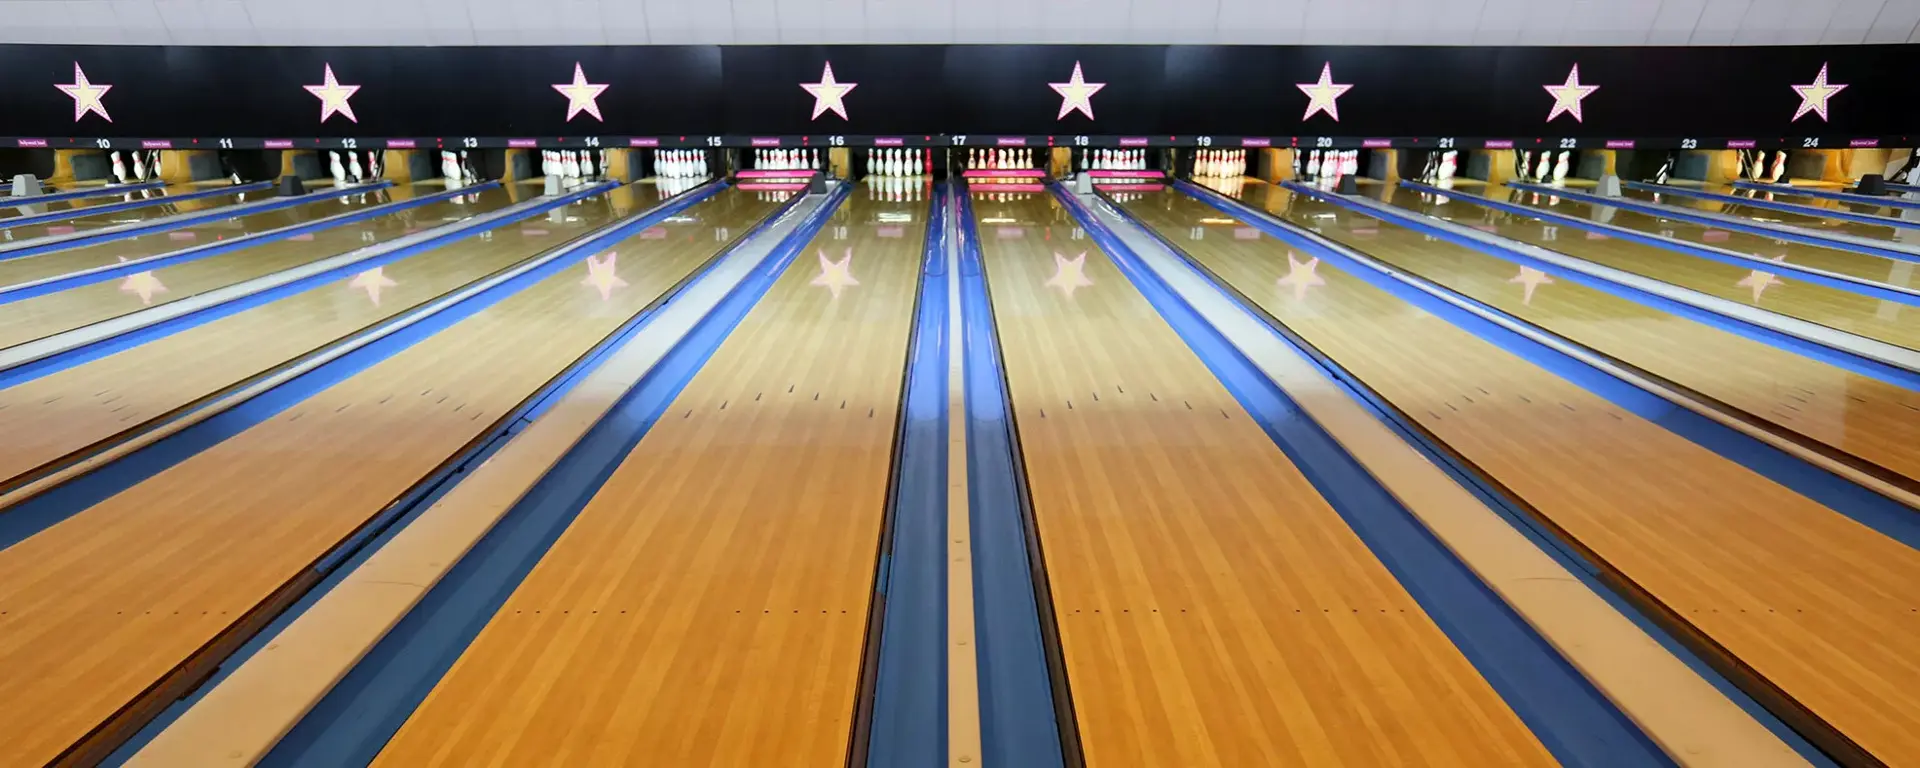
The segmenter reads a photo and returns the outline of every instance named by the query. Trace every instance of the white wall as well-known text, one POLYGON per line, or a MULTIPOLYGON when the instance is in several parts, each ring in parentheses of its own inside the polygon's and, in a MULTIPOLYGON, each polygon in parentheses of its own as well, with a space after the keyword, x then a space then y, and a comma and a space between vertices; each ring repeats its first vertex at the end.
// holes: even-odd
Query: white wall
POLYGON ((275 45, 813 44, 822 43, 1173 43, 1224 44, 1653 45, 1770 45, 1920 42, 1920 0, 0 0, 0 43, 275 45))

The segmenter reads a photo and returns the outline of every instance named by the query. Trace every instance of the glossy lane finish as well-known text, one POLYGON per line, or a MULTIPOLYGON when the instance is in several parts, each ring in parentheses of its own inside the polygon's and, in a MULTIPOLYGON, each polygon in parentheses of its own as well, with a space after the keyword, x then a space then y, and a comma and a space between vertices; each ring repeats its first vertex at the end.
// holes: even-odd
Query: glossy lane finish
MULTIPOLYGON (((37 469, 209 397, 324 346, 521 261, 616 218, 620 211, 646 207, 646 192, 627 187, 559 209, 564 220, 556 226, 548 215, 501 223, 463 239, 323 285, 0 391, 0 489, 37 469)), ((467 215, 507 206, 509 197, 502 191, 468 205, 473 211, 450 207, 441 213, 467 215)), ((416 225, 399 220, 387 224, 381 237, 395 237, 416 225)), ((353 242, 357 228, 315 242, 353 242)))
MULTIPOLYGON (((13 241, 50 236, 84 233, 116 225, 144 222, 179 214, 210 210, 214 208, 266 200, 277 196, 276 190, 269 188, 175 201, 169 201, 157 194, 155 203, 131 209, 97 214, 85 208, 72 211, 72 217, 9 227, 6 221, 0 219, 0 245, 13 241)), ((176 195, 205 189, 198 186, 178 186, 176 195)), ((104 206, 109 201, 103 201, 92 207, 104 206)))
POLYGON ((169 194, 181 194, 196 191, 201 188, 194 185, 177 185, 143 190, 129 190, 119 194, 82 197, 43 203, 19 204, 8 197, 0 197, 0 227, 4 227, 7 220, 30 216, 68 212, 78 213, 87 208, 162 198, 169 194))
POLYGON ((1090 766, 1388 765, 1546 765, 1553 760, 1526 727, 1219 381, 1098 248, 1085 239, 1053 199, 1043 195, 1010 203, 975 201, 980 241, 1083 750, 1090 766))
POLYGON ((18 258, 0 258, 0 288, 130 261, 136 261, 277 228, 298 225, 326 217, 356 211, 437 191, 437 185, 403 185, 355 192, 338 198, 204 222, 166 231, 141 234, 18 258))
POLYGON ((39 765, 75 742, 289 582, 302 578, 314 562, 623 323, 775 207, 728 191, 686 213, 690 220, 662 225, 663 236, 641 233, 537 283, 300 403, 0 553, 0 765, 39 765))
MULTIPOLYGON (((479 193, 323 230, 294 239, 268 243, 83 285, 6 304, 0 311, 0 348, 9 347, 188 298, 365 247, 375 246, 425 229, 451 223, 511 205, 513 196, 506 190, 494 188, 479 193)), ((319 203, 283 210, 333 213, 365 206, 343 198, 347 206, 319 203)), ((144 247, 163 246, 173 233, 159 233, 145 237, 144 247)), ((10 262, 0 262, 0 273, 5 272, 10 262)))
POLYGON ((927 203, 869 201, 856 191, 698 372, 526 578, 379 757, 383 766, 562 764, 589 765, 842 765, 849 740, 922 251, 927 203), (881 223, 881 213, 911 215, 912 222, 881 223))
MULTIPOLYGON (((1295 197, 1289 205, 1296 221, 1319 223, 1327 235, 1398 267, 1431 280, 1750 415, 1912 479, 1920 478, 1920 394, 1780 348, 1577 283, 1552 270, 1532 270, 1464 246, 1429 240, 1421 233, 1304 197, 1295 197)), ((1485 225, 1493 234, 1524 240, 1527 228, 1505 220, 1485 225)))
MULTIPOLYGON (((1475 204, 1469 195, 1438 196, 1409 189, 1376 189, 1369 192, 1399 208, 1452 221, 1465 226, 1496 228, 1501 236, 1724 299, 1912 349, 1920 349, 1920 308, 1799 279, 1794 273, 1759 265, 1739 266, 1680 252, 1588 232, 1554 221, 1526 217, 1475 204)), ((1655 218, 1634 214, 1648 221, 1635 224, 1661 226, 1655 218)), ((1506 190, 1497 188, 1491 194, 1503 194, 1506 190)), ((1825 256, 1844 256, 1827 250, 1825 256)), ((1664 224, 1670 228, 1685 221, 1664 224)))
MULTIPOLYGON (((1889 285, 1920 290, 1920 263, 1853 251, 1838 243, 1827 248, 1684 221, 1667 219, 1629 209, 1596 205, 1578 200, 1500 186, 1481 189, 1465 190, 1462 196, 1477 195, 1573 217, 1606 223, 1650 234, 1665 236, 1693 244, 1708 246, 1889 285)), ((1393 193, 1397 197, 1413 190, 1402 190, 1393 193)), ((1580 232, 1571 237, 1593 238, 1580 232)))
MULTIPOLYGON (((1908 226, 1883 225, 1828 218, 1815 213, 1801 213, 1680 194, 1664 194, 1636 188, 1623 188, 1622 192, 1625 197, 1643 202, 1657 202, 1673 206, 1721 213, 1750 219, 1758 223, 1784 224, 1822 232, 1830 232, 1866 238, 1911 244, 1920 243, 1920 231, 1913 228, 1920 220, 1908 226)), ((1806 205, 1816 208, 1831 209, 1842 204, 1836 201, 1809 198, 1806 205)), ((1709 185, 1703 190, 1725 194, 1733 194, 1732 188, 1709 185)))
MULTIPOLYGON (((1234 239, 1229 223, 1189 238, 1202 218, 1223 219, 1225 214, 1183 195, 1168 193, 1125 205, 1225 282, 1285 324, 1601 560, 1818 716, 1891 765, 1920 760, 1920 661, 1910 640, 1920 629, 1920 553, 1790 491, 1333 266, 1295 253, 1271 238, 1234 239)), ((1282 189, 1248 188, 1248 202, 1379 258, 1413 264, 1410 254, 1426 253, 1449 266, 1446 274, 1469 274, 1475 257, 1394 226, 1313 204, 1282 189)), ((1563 290, 1565 283, 1537 286, 1531 305, 1522 303, 1524 285, 1505 283, 1508 274, 1473 278, 1482 295, 1505 292, 1500 308, 1537 307, 1535 317, 1584 318, 1579 340, 1592 344, 1602 335, 1630 334, 1651 322, 1643 315, 1563 290)))

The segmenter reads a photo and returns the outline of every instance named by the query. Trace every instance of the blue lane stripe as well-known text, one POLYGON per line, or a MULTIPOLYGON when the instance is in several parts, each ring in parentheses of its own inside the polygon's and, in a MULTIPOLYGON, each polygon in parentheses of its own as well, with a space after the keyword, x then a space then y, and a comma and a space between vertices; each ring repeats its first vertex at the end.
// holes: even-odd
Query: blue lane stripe
POLYGON ((1666 218, 1690 222, 1782 240, 1830 248, 1871 254, 1908 262, 1920 261, 1920 254, 1905 251, 1824 237, 1815 232, 1798 229, 1777 228, 1738 219, 1735 214, 1723 214, 1733 218, 1724 220, 1691 212, 1681 206, 1669 206, 1622 197, 1607 197, 1579 191, 1522 183, 1508 183, 1509 187, 1559 196, 1590 203, 1617 207, 1666 218))
POLYGON ((1920 222, 1905 222, 1898 219, 1754 198, 1711 192, 1687 187, 1631 181, 1625 181, 1623 187, 1646 191, 1733 203, 1753 207, 1770 209, 1824 218, 1891 227, 1920 226, 1920 222))
MULTIPOLYGON (((845 198, 850 186, 844 184, 791 234, 592 428, 372 650, 260 761, 262 766, 312 765, 317 766, 365 765, 370 762, 428 694, 677 395, 845 198)), ((658 311, 649 311, 628 322, 629 326, 602 346, 608 353, 648 326, 658 311)), ((780 217, 774 213, 721 254, 739 247, 780 217)), ((715 256, 687 286, 704 277, 722 256, 715 256)), ((408 512, 412 516, 431 505, 425 499, 408 512)), ((316 601, 332 581, 308 596, 316 601)), ((485 457, 474 457, 463 466, 477 466, 485 457)), ((289 622, 298 615, 291 611, 280 620, 289 622)), ((335 581, 352 570, 339 568, 335 581)))
MULTIPOLYGON (((326 558, 315 569, 326 576, 223 661, 217 672, 190 694, 175 702, 108 757, 102 765, 120 766, 181 716, 275 636, 414 519, 458 483, 458 479, 487 459, 512 434, 550 405, 551 398, 563 393, 596 366, 607 350, 619 342, 611 337, 500 421, 492 436, 476 441, 476 445, 427 477, 326 558)), ((636 223, 616 225, 621 232, 652 226, 709 195, 696 190, 642 215, 636 223)), ((399 352, 397 347, 338 376, 327 376, 325 381, 303 393, 292 393, 289 402, 270 406, 273 413, 399 352)), ((251 424, 225 431, 207 445, 243 430, 251 424)), ((415 341, 447 326, 448 322, 419 335, 415 341)), ((591 247, 597 249, 607 244, 603 238, 595 238, 591 247)), ((270 411, 250 420, 254 424, 272 416, 270 411)), ((468 301, 483 300, 488 294, 483 293, 468 301)), ((565 257, 559 260, 577 264, 577 260, 565 257)), ((266 395, 276 397, 280 387, 266 395)), ((624 341, 624 331, 615 334, 624 341)))
MULTIPOLYGON (((1760 261, 1740 258, 1686 241, 1661 237, 1622 226, 1596 222, 1563 213, 1473 194, 1464 194, 1409 180, 1402 180, 1400 185, 1418 191, 1447 195, 1449 199, 1467 202, 1545 221, 1553 221, 1579 229, 1699 257, 1746 269, 1753 269, 1761 265, 1760 261)), ((1814 272, 1796 264, 1767 262, 1767 268, 1792 273, 1807 282, 1862 294, 1883 300, 1912 305, 1920 305, 1920 294, 1891 289, 1887 285, 1862 279, 1852 279, 1814 272)))
MULTIPOLYGON (((571 253, 446 308, 428 318, 279 385, 221 413, 17 505, 0 514, 0 551, 5 549, 171 467, 226 438, 239 434, 293 405, 494 304, 521 289, 576 264, 596 247, 641 224, 635 221, 568 247, 571 253)), ((702 197, 691 194, 644 218, 648 222, 656 222, 702 197)), ((398 323, 416 313, 407 312, 360 331, 355 337, 398 323)), ((309 354, 316 354, 354 337, 347 337, 309 354)))
POLYGON ((60 192, 24 197, 0 196, 0 207, 18 207, 78 199, 118 195, 128 192, 156 189, 166 186, 164 182, 159 181, 127 185, 93 187, 67 192, 60 192))
POLYGON ((51 222, 96 215, 113 213, 215 196, 269 189, 274 185, 270 182, 257 182, 251 184, 211 188, 180 194, 88 207, 82 209, 66 210, 0 220, 0 230, 9 230, 24 226, 30 226, 51 222))
POLYGON ((1571 766, 1670 766, 1672 760, 1454 555, 1281 389, 1153 272, 1071 193, 1054 190, 1090 235, 1338 513, 1557 759, 1571 766))
POLYGON ((504 226, 609 190, 611 186, 602 185, 572 193, 521 211, 512 217, 480 222, 469 220, 449 225, 450 229, 435 236, 393 251, 350 263, 263 291, 215 304, 44 358, 0 371, 0 389, 10 387, 113 354, 126 349, 187 330, 359 272, 386 265, 430 249, 488 230, 504 226))
MULTIPOLYGON (((1427 433, 1355 375, 1269 317, 1252 311, 1244 299, 1239 303, 1289 344, 1309 357, 1409 443, 1576 576, 1584 584, 1814 765, 1829 768, 1836 764, 1628 599, 1601 578, 1608 572, 1519 507, 1479 471, 1452 452, 1441 447, 1427 433)), ((1338 253, 1286 227, 1254 214, 1249 207, 1180 181, 1183 192, 1294 247, 1327 260, 1362 279, 1577 384, 1646 417, 1642 411, 1660 411, 1652 397, 1522 337, 1392 280, 1372 278, 1338 253), (1583 373, 1596 376, 1594 382, 1610 390, 1603 392, 1575 378, 1583 373), (1632 408, 1626 401, 1641 403, 1645 408, 1632 408)), ((1683 422, 1689 412, 1667 406, 1663 411, 1672 418, 1651 420, 1696 442, 1702 441, 1670 422, 1683 422)), ((1227 291, 1225 284, 1184 254, 1187 265, 1227 291)), ((1696 416, 1694 423, 1680 425, 1689 429, 1719 426, 1696 416)), ((1778 452, 1759 461, 1792 459, 1778 452)), ((1855 485, 1854 492, 1872 496, 1855 485)))
POLYGON ((974 570, 976 641, 981 716, 983 764, 1046 768, 1068 765, 1067 751, 1077 754, 1077 733, 1070 701, 1055 702, 1055 688, 1066 689, 1065 669, 1057 682, 1052 657, 1059 652, 1044 630, 1035 571, 1044 567, 1038 555, 1037 531, 1031 526, 1030 502, 1007 393, 996 326, 968 188, 960 185, 953 190, 957 204, 966 409, 968 484, 974 570))
MULTIPOLYGON (((156 232, 180 228, 196 224, 282 209, 390 187, 392 182, 383 181, 343 191, 330 190, 289 197, 276 197, 253 203, 243 203, 192 213, 181 213, 122 230, 98 231, 82 234, 55 242, 9 248, 0 244, 0 261, 15 259, 156 232), (248 206, 239 210, 233 210, 238 205, 248 206)), ((256 185, 230 187, 193 194, 196 197, 253 190, 256 185)), ((192 199, 184 197, 160 198, 160 202, 192 199)), ((99 213, 104 208, 88 208, 89 212, 99 213)), ((19 241, 24 244, 32 244, 34 239, 19 241)), ((15 225, 10 223, 0 228, 15 225)))
POLYGON ((901 423, 898 429, 894 495, 889 509, 888 536, 876 574, 876 611, 881 621, 876 675, 871 700, 871 729, 865 763, 874 766, 939 765, 947 756, 947 593, 946 570, 948 342, 948 186, 935 186, 929 209, 916 317, 909 354, 901 423))
POLYGON ((1866 205, 1875 205, 1898 208, 1920 209, 1920 201, 1902 199, 1895 197, 1884 197, 1781 184, 1764 184, 1747 181, 1737 181, 1732 184, 1734 188, 1807 196, 1866 205))
POLYGON ((46 282, 18 288, 0 287, 0 305, 6 304, 89 284, 115 279, 134 273, 157 270, 249 247, 281 241, 303 234, 346 225, 446 200, 476 191, 498 186, 498 181, 473 187, 439 192, 409 199, 372 206, 360 211, 188 248, 155 257, 126 262, 109 269, 94 270, 73 274, 46 282))
POLYGON ((1721 330, 1912 391, 1920 391, 1920 372, 1906 369, 1816 341, 1806 339, 1609 280, 1579 272, 1535 258, 1515 248, 1487 243, 1441 227, 1428 217, 1391 206, 1381 209, 1360 205, 1342 196, 1288 183, 1288 189, 1369 217, 1394 220, 1407 227, 1497 258, 1543 270, 1572 282, 1721 330))

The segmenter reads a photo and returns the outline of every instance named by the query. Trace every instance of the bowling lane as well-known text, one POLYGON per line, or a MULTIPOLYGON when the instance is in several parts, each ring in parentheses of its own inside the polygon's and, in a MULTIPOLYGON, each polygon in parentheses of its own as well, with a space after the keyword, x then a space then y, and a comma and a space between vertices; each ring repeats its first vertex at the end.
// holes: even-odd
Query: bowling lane
POLYGON ((92 207, 166 197, 169 193, 178 194, 196 191, 202 188, 195 185, 179 185, 145 190, 130 190, 121 194, 100 194, 87 197, 66 199, 42 203, 22 203, 6 198, 0 198, 0 228, 10 219, 54 213, 79 212, 92 207))
MULTIPOLYGON (((1538 271, 1465 247, 1431 239, 1421 233, 1276 188, 1256 193, 1280 197, 1291 221, 1320 228, 1324 235, 1426 278, 1738 410, 1910 478, 1920 479, 1920 420, 1912 417, 1920 408, 1918 393, 1565 279, 1554 270, 1538 271)), ((1505 237, 1524 240, 1537 222, 1482 220, 1478 228, 1505 237)), ((1811 286, 1794 282, 1780 291, 1779 278, 1762 273, 1749 283, 1767 282, 1782 294, 1807 291, 1811 286)))
MULTIPOLYGON (((1230 286, 1360 379, 1409 418, 1693 627, 1889 765, 1920 761, 1920 737, 1910 713, 1920 712, 1920 671, 1910 641, 1920 629, 1913 602, 1920 575, 1920 553, 1731 462, 1327 263, 1311 259, 1183 194, 1168 191, 1122 205, 1230 286)), ((1590 344, 1601 335, 1674 332, 1652 317, 1572 293, 1566 283, 1509 284, 1513 269, 1485 274, 1471 267, 1468 253, 1391 225, 1312 204, 1265 185, 1249 185, 1249 203, 1377 257, 1431 251, 1431 260, 1399 259, 1404 264, 1469 275, 1508 311, 1531 308, 1537 321, 1564 317, 1581 323, 1590 344)), ((1716 370, 1732 379, 1744 375, 1705 347, 1688 353, 1715 359, 1716 370)))
POLYGON ((1551 765, 1550 754, 1263 430, 1100 250, 1091 246, 1053 198, 1039 194, 1008 203, 976 201, 975 212, 1022 453, 1086 762, 1093 766, 1386 765, 1417 755, 1435 765, 1551 765))
MULTIPOLYGON (((1863 215, 1877 216, 1899 219, 1902 208, 1890 205, 1829 198, 1797 191, 1797 187, 1782 183, 1766 189, 1754 189, 1734 186, 1730 184, 1708 184, 1702 186, 1703 191, 1768 199, 1773 201, 1863 215)), ((1848 191, 1841 187, 1828 187, 1823 191, 1842 192, 1848 191)))
MULTIPOLYGON (((0 348, 9 347, 205 293, 360 248, 384 243, 427 228, 455 222, 511 205, 515 196, 505 189, 491 188, 472 195, 438 202, 308 234, 75 287, 6 304, 0 315, 0 348)), ((200 244, 199 233, 191 230, 143 235, 141 242, 117 241, 100 244, 118 250, 144 249, 151 253, 163 253, 171 247, 200 244)), ((314 218, 376 205, 378 199, 355 196, 334 204, 322 202, 269 213, 262 217, 305 210, 299 216, 314 218)), ((59 261, 90 266, 102 256, 86 248, 21 259, 21 271, 50 268, 59 261)), ((0 261, 0 276, 8 273, 14 262, 0 261)))
MULTIPOLYGON (((480 233, 326 285, 320 286, 0 391, 0 489, 98 443, 203 400, 323 347, 605 224, 630 211, 655 204, 650 188, 623 187, 570 205, 552 214, 499 223, 480 233)), ((709 201, 695 206, 687 215, 711 218, 731 209, 726 201, 709 201)), ((482 203, 504 205, 504 191, 499 200, 482 203)))
POLYGON ((652 426, 381 753, 377 766, 580 764, 584 765, 836 766, 845 764, 890 473, 894 435, 925 234, 927 203, 869 201, 857 189, 652 426))
MULTIPOLYGON (((83 209, 74 210, 71 217, 37 223, 12 226, 0 219, 0 243, 50 236, 84 233, 116 225, 140 223, 178 214, 209 210, 220 207, 270 199, 278 195, 274 188, 266 188, 183 200, 168 200, 162 195, 151 204, 127 210, 99 213, 83 209)), ((201 186, 184 185, 171 188, 179 194, 205 189, 201 186)))
POLYGON ((201 223, 164 232, 140 234, 20 258, 0 258, 0 288, 128 261, 134 261, 277 228, 296 225, 343 213, 348 213, 437 191, 438 183, 403 185, 348 193, 334 201, 321 201, 201 223))
POLYGON ((1920 289, 1920 267, 1913 262, 1852 251, 1840 245, 1825 247, 1783 240, 1701 224, 1664 218, 1624 208, 1596 205, 1581 201, 1500 186, 1455 192, 1465 195, 1476 195, 1676 239, 1691 243, 1730 250, 1890 285, 1920 289))
MULTIPOLYGON (((210 448, 9 548, 0 551, 0 765, 42 765, 98 727, 113 734, 115 712, 144 696, 172 700, 165 686, 176 668, 284 589, 309 584, 313 563, 463 448, 495 428, 498 420, 777 207, 728 191, 698 216, 690 214, 612 245, 210 448)), ((337 291, 340 303, 367 301, 366 295, 337 291)), ((468 252, 486 242, 469 240, 455 249, 468 252)))
MULTIPOLYGON (((1475 195, 1435 195, 1406 188, 1375 187, 1367 193, 1407 211, 1435 216, 1467 226, 1498 229, 1500 235, 1735 302, 1772 311, 1912 349, 1920 349, 1920 308, 1798 279, 1790 272, 1771 271, 1757 265, 1745 267, 1577 229, 1554 221, 1516 215, 1474 203, 1475 195)), ((1711 228, 1636 214, 1635 226, 1656 234, 1690 228, 1695 238, 1711 228)), ((1853 253, 1853 262, 1877 261, 1895 268, 1894 275, 1911 278, 1914 265, 1853 253)), ((1748 251, 1784 260, 1789 248, 1760 237, 1747 238, 1770 246, 1770 250, 1748 251)), ((1832 261, 1844 259, 1850 254, 1815 248, 1798 248, 1819 252, 1832 261)), ((1504 198, 1509 190, 1495 188, 1489 193, 1504 198)), ((1532 192, 1519 192, 1517 199, 1533 197, 1532 192)))
MULTIPOLYGON (((1920 242, 1919 221, 1901 225, 1890 222, 1885 225, 1833 219, 1814 213, 1798 213, 1682 194, 1666 194, 1635 188, 1622 188, 1623 196, 1643 202, 1655 202, 1742 217, 1762 224, 1785 224, 1814 230, 1894 242, 1911 243, 1920 242)), ((1806 205, 1832 210, 1839 202, 1809 197, 1806 205)), ((1702 190, 1724 194, 1734 193, 1731 187, 1708 185, 1702 190)))

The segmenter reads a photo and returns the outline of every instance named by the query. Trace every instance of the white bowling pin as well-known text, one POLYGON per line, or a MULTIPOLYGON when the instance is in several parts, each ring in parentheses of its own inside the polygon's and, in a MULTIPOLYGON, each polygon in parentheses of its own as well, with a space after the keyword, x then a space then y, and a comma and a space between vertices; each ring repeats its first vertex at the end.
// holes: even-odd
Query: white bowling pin
POLYGON ((110 152, 111 166, 111 171, 113 176, 117 182, 123 184, 128 182, 128 173, 120 153, 117 151, 110 152))
POLYGON ((1310 179, 1317 178, 1320 174, 1320 151, 1316 149, 1311 151, 1306 169, 1306 177, 1310 179))
POLYGON ((1782 150, 1776 153, 1775 159, 1768 175, 1767 181, 1770 183, 1777 183, 1782 179, 1786 170, 1786 165, 1788 157, 1788 151, 1782 150))
POLYGON ((358 153, 351 151, 347 151, 348 165, 348 176, 351 181, 358 183, 364 179, 363 173, 363 169, 358 157, 358 153))
MULTIPOLYGON (((133 153, 133 169, 136 180, 145 181, 148 174, 146 165, 142 157, 143 153, 137 152, 133 153)), ((338 166, 338 159, 336 154, 335 161, 335 165, 338 166)))
MULTIPOLYGON (((337 185, 344 185, 346 181, 346 170, 338 151, 329 151, 330 163, 329 167, 331 175, 335 180, 337 185)), ((136 172, 142 172, 142 168, 138 157, 136 157, 136 172)))
POLYGON ((1349 150, 1347 154, 1346 171, 1347 175, 1357 175, 1359 167, 1359 159, 1358 150, 1349 150))
POLYGON ((1569 150, 1562 150, 1559 154, 1552 171, 1552 180, 1556 183, 1564 182, 1570 172, 1571 154, 1569 150))
POLYGON ((1519 153, 1519 161, 1517 171, 1518 178, 1527 179, 1532 177, 1532 154, 1530 150, 1521 150, 1519 153))

